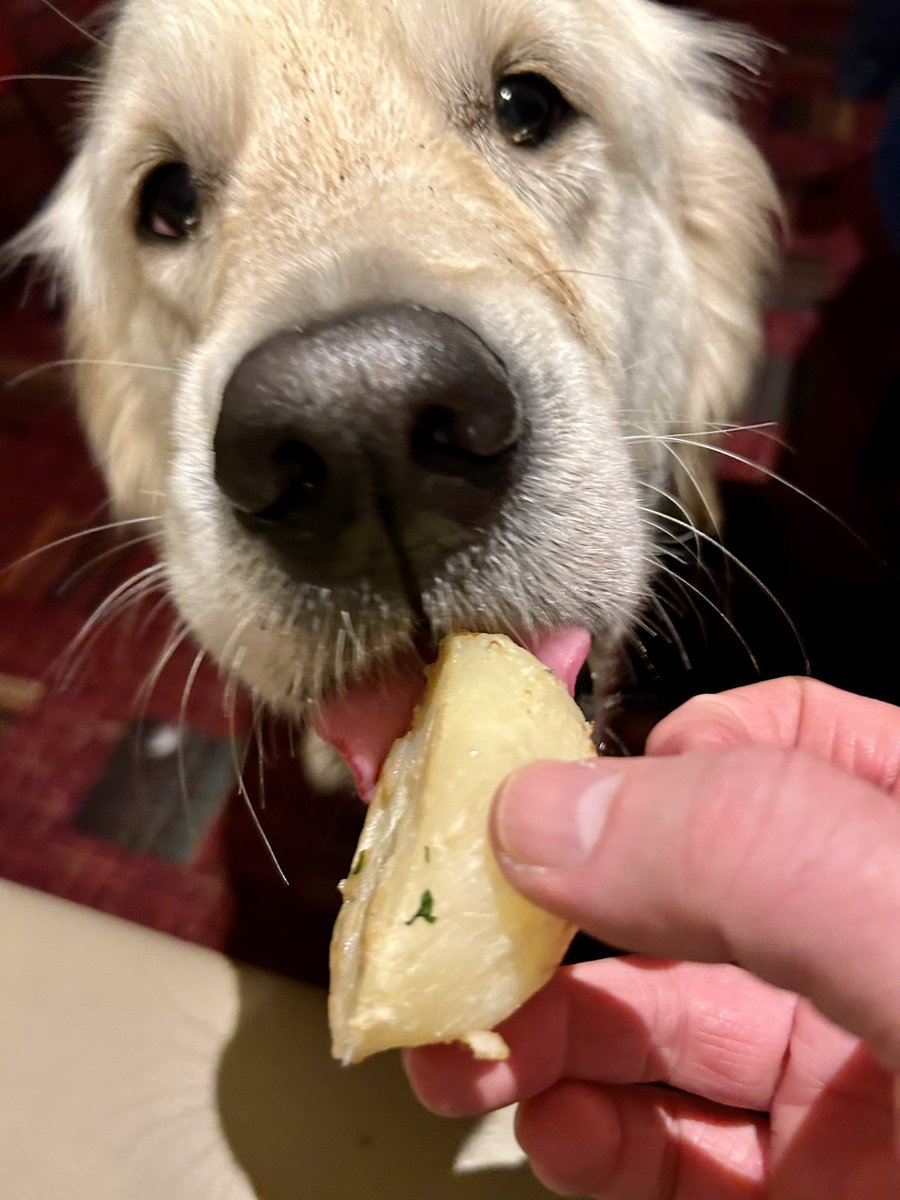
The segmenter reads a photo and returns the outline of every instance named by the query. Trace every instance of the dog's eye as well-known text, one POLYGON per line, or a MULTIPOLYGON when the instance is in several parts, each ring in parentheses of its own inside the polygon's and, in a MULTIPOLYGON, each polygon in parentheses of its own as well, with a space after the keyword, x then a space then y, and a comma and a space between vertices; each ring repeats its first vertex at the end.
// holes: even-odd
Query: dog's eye
POLYGON ((505 135, 516 145, 534 147, 546 142, 560 127, 574 111, 557 87, 544 76, 532 72, 505 75, 496 84, 495 107, 498 122, 505 135))
POLYGON ((194 179, 189 168, 182 162, 165 162, 152 169, 144 180, 140 190, 138 212, 138 228, 140 232, 155 239, 174 241, 184 240, 197 226, 200 218, 199 197, 194 179))

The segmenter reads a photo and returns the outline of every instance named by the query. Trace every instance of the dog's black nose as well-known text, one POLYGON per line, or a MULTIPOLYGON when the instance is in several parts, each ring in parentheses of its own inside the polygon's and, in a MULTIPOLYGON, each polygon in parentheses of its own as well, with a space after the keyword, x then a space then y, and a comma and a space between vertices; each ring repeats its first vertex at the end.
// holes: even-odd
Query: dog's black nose
POLYGON ((330 584, 391 577, 401 556, 406 569, 425 573, 489 522, 498 511, 514 476, 522 436, 520 408, 502 362, 470 328, 448 315, 411 306, 386 306, 298 332, 281 332, 252 350, 238 365, 224 391, 214 444, 216 482, 243 524, 267 539, 300 577, 313 583, 330 584))

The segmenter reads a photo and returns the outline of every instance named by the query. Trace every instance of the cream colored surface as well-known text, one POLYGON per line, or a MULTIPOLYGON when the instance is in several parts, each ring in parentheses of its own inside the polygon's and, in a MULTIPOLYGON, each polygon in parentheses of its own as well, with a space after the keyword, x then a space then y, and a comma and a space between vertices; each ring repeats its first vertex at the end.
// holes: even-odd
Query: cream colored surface
POLYGON ((454 1173, 453 1164, 467 1172, 484 1162, 516 1159, 504 1117, 486 1129, 430 1117, 412 1101, 394 1055, 346 1071, 330 1060, 324 996, 313 989, 233 964, 218 955, 0 880, 0 1195, 18 1200, 345 1200, 514 1200, 548 1200, 524 1168, 454 1173))

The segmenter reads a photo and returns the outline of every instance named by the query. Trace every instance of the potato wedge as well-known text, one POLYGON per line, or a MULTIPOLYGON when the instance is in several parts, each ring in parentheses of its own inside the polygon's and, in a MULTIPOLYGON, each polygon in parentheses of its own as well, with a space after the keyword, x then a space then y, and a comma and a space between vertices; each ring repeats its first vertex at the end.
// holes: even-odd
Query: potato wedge
POLYGON ((409 732, 395 743, 388 755, 363 829, 349 878, 342 884, 343 904, 332 938, 329 1012, 334 1056, 349 1064, 385 1049, 459 1040, 468 1043, 478 1057, 505 1058, 506 1046, 492 1029, 545 983, 559 963, 573 935, 574 927, 534 906, 508 885, 496 863, 488 841, 488 817, 495 790, 512 771, 538 759, 579 760, 594 757, 589 727, 563 685, 529 653, 501 635, 459 634, 445 640, 409 732))

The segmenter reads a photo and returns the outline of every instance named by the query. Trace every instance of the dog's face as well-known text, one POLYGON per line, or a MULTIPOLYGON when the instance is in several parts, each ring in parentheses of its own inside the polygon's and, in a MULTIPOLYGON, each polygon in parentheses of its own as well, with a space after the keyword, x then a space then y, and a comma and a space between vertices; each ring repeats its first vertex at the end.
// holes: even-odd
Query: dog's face
POLYGON ((755 343, 759 275, 766 256, 770 182, 757 156, 723 111, 720 59, 741 47, 732 37, 638 0, 181 0, 125 0, 89 113, 84 144, 56 198, 22 243, 57 262, 68 286, 83 418, 117 506, 126 515, 159 514, 166 571, 177 603, 203 645, 272 704, 287 709, 408 648, 418 635, 462 628, 527 632, 586 625, 602 650, 619 641, 642 600, 653 558, 652 511, 678 464, 660 439, 721 417, 742 388, 755 343))

